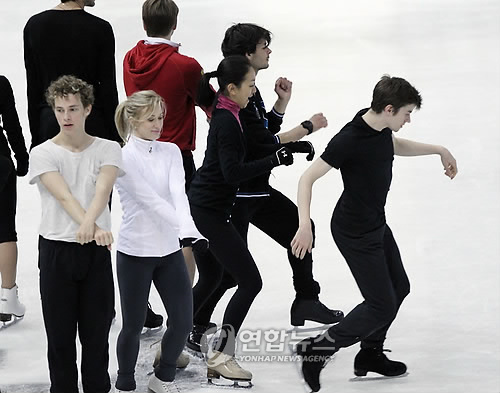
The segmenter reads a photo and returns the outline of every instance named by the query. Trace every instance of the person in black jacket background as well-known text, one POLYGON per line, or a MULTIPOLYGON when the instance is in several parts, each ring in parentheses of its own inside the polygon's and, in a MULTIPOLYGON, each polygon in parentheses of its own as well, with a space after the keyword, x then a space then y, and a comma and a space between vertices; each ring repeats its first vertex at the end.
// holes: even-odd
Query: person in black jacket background
POLYGON ((257 267, 244 241, 234 226, 231 219, 231 211, 236 199, 236 194, 240 183, 250 178, 267 172, 279 165, 290 165, 294 159, 289 149, 284 147, 262 158, 251 161, 245 160, 246 152, 246 144, 239 116, 240 109, 247 106, 249 98, 255 93, 255 73, 248 60, 243 56, 228 56, 219 65, 217 71, 205 74, 201 80, 198 103, 209 107, 214 98, 214 93, 209 84, 210 78, 217 77, 219 88, 209 130, 205 155, 202 166, 198 169, 188 192, 192 216, 197 227, 203 236, 208 239, 210 246, 209 251, 197 249, 195 242, 193 248, 199 273, 199 280, 193 291, 194 315, 219 284, 225 269, 233 277, 237 285, 237 289, 229 302, 224 315, 220 338, 214 351, 208 354, 208 378, 223 376, 228 379, 243 381, 250 381, 253 376, 250 372, 241 368, 234 358, 235 338, 245 318, 254 299, 261 289, 262 281, 257 267))
POLYGON ((13 317, 23 317, 25 312, 25 306, 19 302, 16 283, 17 261, 17 235, 15 226, 17 182, 16 176, 25 176, 28 171, 29 158, 15 105, 15 101, 11 85, 6 77, 0 75, 0 114, 1 118, 0 129, 0 203, 2 214, 0 222, 0 268, 1 282, 0 305, 0 322, 10 321, 13 317), (13 150, 17 165, 15 167, 12 160, 10 146, 13 150))
MULTIPOLYGON (((320 285, 313 279, 312 266, 312 254, 308 252, 302 261, 292 254, 290 244, 298 228, 298 207, 287 197, 269 185, 270 169, 253 178, 242 181, 238 190, 232 217, 233 224, 246 243, 249 224, 253 224, 287 250, 288 257, 293 273, 293 281, 296 297, 291 308, 291 325, 302 326, 306 319, 328 324, 337 322, 343 318, 342 311, 329 309, 319 301, 320 285)), ((285 78, 279 78, 274 85, 278 98, 271 111, 267 112, 258 88, 248 104, 240 113, 244 137, 247 148, 246 160, 257 160, 285 146, 293 152, 308 153, 307 159, 312 160, 315 150, 309 141, 298 141, 305 136, 327 126, 327 121, 322 113, 318 113, 287 132, 280 132, 285 110, 291 97, 292 83, 285 78)), ((223 56, 242 55, 247 57, 255 73, 269 66, 271 32, 261 27, 247 22, 231 26, 226 32, 222 45, 223 56)), ((235 281, 229 272, 225 272, 223 279, 217 289, 194 316, 194 326, 187 343, 188 347, 195 351, 200 351, 200 341, 207 328, 216 305, 228 289, 235 286, 235 281)))

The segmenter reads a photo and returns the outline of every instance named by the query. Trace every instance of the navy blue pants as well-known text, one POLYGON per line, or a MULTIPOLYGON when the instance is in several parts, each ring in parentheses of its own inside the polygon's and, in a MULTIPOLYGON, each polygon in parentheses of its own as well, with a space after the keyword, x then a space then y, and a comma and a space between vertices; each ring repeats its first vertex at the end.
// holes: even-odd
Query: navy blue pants
POLYGON ((50 393, 78 393, 78 377, 76 341, 77 332, 82 346, 81 373, 84 393, 108 393, 111 387, 108 371, 109 355, 109 334, 114 312, 114 289, 110 251, 106 247, 98 246, 94 242, 83 245, 77 243, 49 240, 39 236, 39 254, 40 288, 43 315, 48 343, 48 360, 51 384, 50 393))

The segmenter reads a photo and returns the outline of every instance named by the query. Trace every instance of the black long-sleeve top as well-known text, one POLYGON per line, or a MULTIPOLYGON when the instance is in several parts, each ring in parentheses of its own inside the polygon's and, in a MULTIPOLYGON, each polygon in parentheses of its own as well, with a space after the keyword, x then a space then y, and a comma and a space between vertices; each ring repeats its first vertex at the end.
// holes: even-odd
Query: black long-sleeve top
POLYGON ((222 212, 230 216, 231 209, 235 201, 236 193, 241 182, 251 178, 270 171, 275 165, 269 155, 257 160, 245 160, 246 150, 246 142, 239 124, 234 115, 226 109, 216 109, 213 113, 207 140, 207 145, 203 164, 198 170, 190 186, 188 193, 190 204, 197 206, 222 212))
MULTIPOLYGON (((282 122, 283 115, 278 113, 273 109, 267 113, 259 90, 257 89, 255 94, 251 97, 247 106, 240 111, 240 118, 242 122, 247 149, 246 160, 252 160, 259 159, 275 152, 283 146, 276 135, 280 131, 282 122)), ((269 171, 241 183, 237 195, 239 197, 259 197, 269 195, 269 177, 271 172, 269 171)))
POLYGON ((11 158, 11 151, 9 148, 9 144, 18 160, 28 160, 28 155, 21 127, 15 105, 15 101, 12 88, 8 80, 5 76, 0 75, 0 114, 1 118, 0 129, 0 154, 7 157, 11 158))
POLYGON ((95 103, 86 124, 92 124, 92 129, 87 130, 90 134, 112 140, 120 141, 114 122, 114 113, 118 103, 115 64, 115 39, 111 25, 106 21, 82 10, 48 10, 30 17, 24 29, 24 56, 27 80, 28 115, 33 147, 41 143, 40 136, 40 115, 43 109, 48 107, 44 95, 50 83, 62 75, 73 75, 93 85, 95 97, 95 103))

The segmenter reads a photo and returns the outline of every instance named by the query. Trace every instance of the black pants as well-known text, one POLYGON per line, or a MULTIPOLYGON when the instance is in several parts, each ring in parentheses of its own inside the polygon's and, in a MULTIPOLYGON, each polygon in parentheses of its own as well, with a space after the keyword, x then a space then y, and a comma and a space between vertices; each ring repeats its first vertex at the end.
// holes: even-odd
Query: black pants
POLYGON ((135 257, 117 251, 117 276, 119 285, 123 323, 117 342, 117 355, 119 368, 115 388, 126 391, 134 390, 136 386, 134 375, 136 363, 140 345, 140 335, 146 316, 146 307, 152 281, 156 287, 169 316, 169 322, 167 330, 163 336, 161 345, 162 353, 159 366, 155 373, 160 380, 167 381, 174 381, 176 370, 176 361, 183 349, 188 335, 192 327, 192 294, 190 281, 182 252, 180 250, 172 254, 162 257, 135 257))
MULTIPOLYGON (((312 270, 312 253, 307 253, 302 261, 292 254, 290 244, 298 229, 299 224, 297 207, 293 202, 280 192, 271 188, 269 197, 251 198, 238 198, 232 212, 232 223, 241 236, 246 244, 249 225, 251 223, 287 250, 288 258, 293 274, 293 283, 297 298, 310 299, 317 299, 320 289, 319 284, 314 280, 312 270)), ((194 324, 207 325, 217 304, 227 290, 236 285, 234 280, 229 272, 225 271, 220 284, 203 306, 194 316, 194 324)))
POLYGON ((399 251, 390 228, 386 225, 375 231, 361 237, 353 237, 343 232, 332 223, 332 233, 335 241, 340 251, 345 258, 364 299, 362 303, 358 305, 337 324, 331 327, 327 332, 329 337, 325 337, 317 347, 328 347, 337 349, 349 346, 361 340, 361 348, 371 348, 383 345, 388 330, 396 316, 401 304, 410 291, 410 284, 402 263, 399 251))
POLYGON ((2 212, 0 222, 0 243, 17 241, 17 234, 15 228, 16 202, 16 194, 17 180, 15 167, 10 157, 6 157, 0 154, 0 204, 2 212))
POLYGON ((106 247, 98 246, 94 242, 83 245, 77 243, 49 240, 39 237, 39 248, 40 289, 43 315, 48 343, 48 359, 51 384, 50 393, 78 393, 78 378, 76 342, 77 331, 82 348, 81 373, 84 393, 108 393, 111 387, 108 371, 109 355, 108 339, 114 310, 114 287, 110 252, 106 247))
MULTIPOLYGON (((195 223, 201 234, 209 240, 210 247, 208 252, 200 253, 194 252, 199 274, 199 279, 193 290, 194 316, 220 284, 224 271, 229 273, 237 285, 237 289, 230 300, 224 314, 223 325, 231 327, 234 334, 237 334, 246 316, 253 301, 262 288, 262 280, 257 267, 244 241, 230 220, 221 213, 212 210, 191 206, 191 212, 195 223)), ((224 352, 231 353, 234 347, 225 348, 222 344, 224 352)))

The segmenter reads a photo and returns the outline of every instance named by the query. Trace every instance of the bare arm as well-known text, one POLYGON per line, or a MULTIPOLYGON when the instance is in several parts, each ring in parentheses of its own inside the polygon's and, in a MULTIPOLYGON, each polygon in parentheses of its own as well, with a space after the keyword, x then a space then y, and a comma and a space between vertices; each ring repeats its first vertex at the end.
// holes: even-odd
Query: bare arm
POLYGON ((52 194, 74 221, 81 225, 83 221, 86 213, 80 204, 71 193, 69 188, 62 175, 58 172, 47 172, 40 175, 40 180, 47 190, 52 194))
POLYGON ((323 159, 319 158, 303 173, 299 181, 298 188, 299 228, 291 243, 292 253, 298 258, 303 259, 306 253, 312 251, 312 244, 313 240, 310 215, 310 208, 312 197, 312 188, 315 181, 326 174, 332 167, 326 163, 323 159))
POLYGON ((415 156, 439 154, 445 171, 445 175, 453 179, 458 172, 457 164, 455 159, 451 153, 444 147, 439 145, 434 145, 417 142, 393 136, 394 154, 400 156, 415 156))
MULTIPOLYGON (((301 139, 308 134, 308 130, 301 125, 299 125, 294 128, 288 131, 277 134, 279 138, 281 143, 285 143, 297 141, 301 139)), ((328 123, 326 117, 321 113, 317 113, 309 119, 313 125, 313 132, 314 132, 322 128, 327 127, 328 123)))
POLYGON ((103 165, 100 169, 96 182, 95 194, 89 207, 86 212, 83 220, 77 234, 77 240, 82 244, 95 240, 98 245, 102 246, 106 245, 108 246, 113 242, 113 238, 111 232, 102 230, 95 225, 95 222, 105 208, 109 201, 109 197, 116 179, 118 172, 118 167, 111 165, 103 165))

